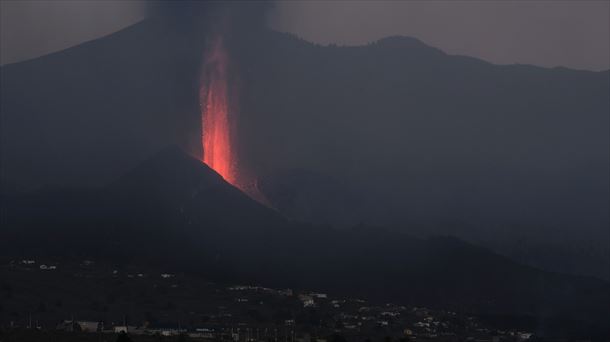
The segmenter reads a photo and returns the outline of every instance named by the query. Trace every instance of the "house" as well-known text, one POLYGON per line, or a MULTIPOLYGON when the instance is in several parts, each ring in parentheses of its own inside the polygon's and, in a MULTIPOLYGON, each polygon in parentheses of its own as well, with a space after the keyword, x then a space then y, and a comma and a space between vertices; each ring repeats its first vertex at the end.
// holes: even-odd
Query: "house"
POLYGON ((430 324, 429 323, 421 322, 417 322, 413 325, 415 326, 413 327, 422 328, 430 327, 430 324))
POLYGON ((314 299, 309 295, 306 295, 302 294, 298 296, 299 300, 301 300, 303 304, 304 307, 314 307, 315 305, 314 299))
POLYGON ((100 324, 100 322, 88 321, 79 321, 75 323, 81 328, 79 329, 83 332, 97 332, 103 329, 103 324, 100 324))
POLYGON ((381 312, 382 317, 383 316, 390 317, 397 317, 401 314, 399 312, 389 311, 383 311, 385 312, 381 312))
POLYGON ((284 296, 289 296, 287 297, 293 296, 293 290, 291 289, 284 289, 282 290, 278 290, 278 294, 284 296))
MULTIPOLYGON (((331 303, 334 308, 338 308, 343 304, 345 303, 345 300, 332 300, 331 303)), ((362 310, 362 308, 359 309, 362 310)))
POLYGON ((214 335, 210 333, 194 332, 190 332, 186 335, 190 338, 197 339, 214 339, 215 337, 214 335))
POLYGON ((192 338, 212 339, 216 338, 216 331, 212 328, 197 328, 196 327, 195 332, 188 333, 188 336, 192 338))
POLYGON ((127 333, 129 329, 128 328, 127 326, 123 325, 121 326, 114 326, 114 333, 123 333, 121 332, 127 333))
POLYGON ((162 336, 177 336, 187 332, 187 330, 185 329, 177 328, 174 326, 158 326, 156 327, 147 329, 148 332, 152 332, 154 334, 158 334, 162 336))
POLYGON ((56 266, 52 265, 41 264, 39 268, 42 270, 56 270, 57 268, 56 266))
POLYGON ((65 320, 61 322, 56 326, 56 330, 59 330, 69 332, 73 332, 78 331, 80 330, 80 326, 78 326, 76 322, 72 320, 65 320))

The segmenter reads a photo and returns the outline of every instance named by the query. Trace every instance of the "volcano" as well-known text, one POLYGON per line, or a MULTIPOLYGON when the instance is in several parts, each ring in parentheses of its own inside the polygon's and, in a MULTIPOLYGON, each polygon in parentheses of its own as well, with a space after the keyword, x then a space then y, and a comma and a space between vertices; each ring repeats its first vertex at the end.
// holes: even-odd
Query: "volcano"
POLYGON ((316 224, 331 222, 368 222, 384 226, 401 226, 413 234, 454 234, 531 265, 554 271, 610 278, 609 216, 610 198, 608 147, 610 71, 597 72, 518 65, 495 65, 474 58, 448 55, 413 38, 395 37, 360 47, 323 47, 268 29, 249 32, 241 39, 226 35, 220 44, 210 32, 177 29, 150 19, 111 35, 57 53, 1 68, 1 141, 2 189, 30 190, 51 185, 82 187, 105 185, 167 146, 176 145, 205 161, 235 186, 263 179, 267 190, 285 188, 288 180, 295 196, 268 193, 271 201, 314 198, 306 182, 275 178, 276 174, 294 170, 340 180, 343 196, 324 196, 329 207, 343 209, 346 196, 368 204, 350 212, 357 217, 335 218, 316 208, 317 203, 271 203, 286 216, 316 224), (223 56, 223 49, 232 58, 206 62, 205 56, 223 56), (239 73, 239 97, 235 98, 233 74, 239 73), (219 109, 206 114, 207 104, 219 109))

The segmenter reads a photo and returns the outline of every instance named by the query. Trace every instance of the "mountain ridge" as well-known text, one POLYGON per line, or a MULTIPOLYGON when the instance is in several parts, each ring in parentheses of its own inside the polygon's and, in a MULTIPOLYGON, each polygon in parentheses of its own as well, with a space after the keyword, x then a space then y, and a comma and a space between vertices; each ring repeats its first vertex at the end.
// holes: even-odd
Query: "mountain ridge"
MULTIPOLYGON (((435 53, 433 58, 421 58, 432 50, 409 38, 389 39, 374 47, 325 47, 305 42, 290 35, 269 30, 260 30, 227 40, 240 81, 239 163, 261 179, 278 171, 295 169, 341 180, 352 193, 378 206, 369 211, 360 209, 351 221, 403 228, 413 234, 418 229, 428 234, 449 234, 493 248, 517 259, 520 234, 506 235, 502 241, 487 241, 497 230, 518 225, 535 247, 539 241, 555 245, 554 259, 543 255, 519 258, 528 264, 556 271, 582 273, 586 265, 600 265, 585 272, 607 278, 608 249, 591 249, 593 258, 577 258, 568 251, 590 245, 575 243, 577 237, 594 241, 607 241, 607 144, 609 71, 598 73, 524 66, 499 66, 471 58, 435 53), (401 42, 413 42, 403 48, 401 42)), ((13 181, 18 187, 62 186, 85 187, 106 185, 166 146, 176 145, 193 155, 201 155, 201 119, 198 90, 205 31, 187 34, 148 20, 110 36, 47 57, 2 67, 0 152, 3 190, 13 181)), ((301 220, 316 223, 316 216, 301 220)))

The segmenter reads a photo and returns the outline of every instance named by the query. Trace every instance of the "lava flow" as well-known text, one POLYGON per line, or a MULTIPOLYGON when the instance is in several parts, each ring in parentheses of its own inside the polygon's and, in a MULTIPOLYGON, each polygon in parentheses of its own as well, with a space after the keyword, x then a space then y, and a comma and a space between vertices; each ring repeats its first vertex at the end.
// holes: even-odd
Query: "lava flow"
POLYGON ((229 87, 228 83, 229 71, 229 64, 228 55, 221 38, 217 37, 208 44, 204 57, 205 61, 203 67, 203 78, 200 89, 200 95, 202 123, 202 133, 203 161, 218 173, 228 182, 237 187, 237 179, 235 169, 236 160, 233 148, 232 129, 232 123, 229 111, 229 87))

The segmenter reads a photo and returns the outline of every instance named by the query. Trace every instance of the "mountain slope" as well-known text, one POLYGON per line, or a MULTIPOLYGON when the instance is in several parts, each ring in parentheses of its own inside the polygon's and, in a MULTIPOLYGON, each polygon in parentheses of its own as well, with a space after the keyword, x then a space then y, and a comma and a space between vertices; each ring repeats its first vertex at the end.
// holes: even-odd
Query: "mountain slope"
MULTIPOLYGON (((279 172, 294 170, 339 179, 353 196, 371 205, 359 211, 357 220, 381 225, 402 227, 414 234, 451 234, 489 247, 527 263, 551 270, 610 278, 610 231, 610 184, 607 176, 610 172, 610 137, 607 128, 610 124, 610 71, 594 72, 520 65, 494 65, 474 58, 448 55, 412 38, 395 37, 364 46, 352 47, 318 46, 278 33, 270 33, 263 38, 239 42, 235 47, 242 66, 243 87, 240 122, 240 137, 244 147, 244 161, 264 179, 279 172)), ((329 220, 324 214, 316 214, 316 202, 311 202, 307 222, 321 223, 329 220)), ((311 190, 304 186, 296 191, 304 196, 311 190)))
POLYGON ((167 146, 176 145, 195 153, 200 153, 200 119, 198 97, 198 71, 201 55, 200 44, 193 44, 198 38, 168 30, 159 22, 145 21, 108 36, 62 51, 28 61, 0 67, 0 94, 3 183, 15 184, 28 191, 46 185, 75 186, 98 186, 106 184, 154 153, 167 146))
POLYGON ((402 233, 364 227, 351 231, 340 231, 321 227, 299 226, 284 219, 274 211, 257 203, 224 181, 221 177, 199 161, 177 149, 169 149, 157 154, 106 187, 79 191, 44 191, 5 202, 6 224, 2 231, 1 247, 3 256, 92 258, 120 264, 144 264, 153 267, 177 269, 219 280, 244 281, 279 286, 316 289, 342 295, 451 308, 474 312, 531 315, 546 323, 559 319, 568 320, 570 328, 601 329, 597 319, 607 313, 610 296, 610 284, 598 280, 553 274, 521 265, 483 249, 452 238, 417 239, 402 233))
MULTIPOLYGON (((240 168, 261 179, 275 179, 272 175, 292 170, 340 180, 346 194, 365 205, 354 211, 357 217, 330 217, 314 203, 299 206, 297 218, 314 223, 360 222, 397 227, 418 235, 450 234, 490 247, 520 261, 550 270, 610 278, 610 231, 610 186, 609 179, 610 71, 593 72, 519 65, 494 65, 474 58, 448 55, 413 38, 393 37, 361 47, 318 46, 282 33, 258 29, 229 36, 226 43, 231 52, 233 70, 239 77, 239 100, 238 147, 240 168)), ((120 32, 64 51, 0 69, 2 187, 34 189, 44 186, 103 186, 164 147, 175 144, 195 155, 201 155, 201 129, 198 88, 205 32, 179 30, 150 19, 120 32)), ((345 196, 337 196, 328 206, 342 210, 345 196)))

